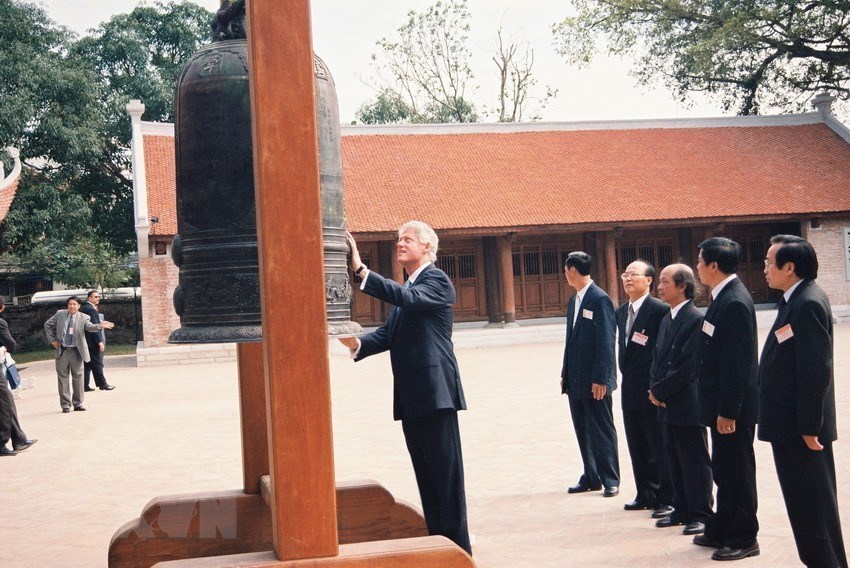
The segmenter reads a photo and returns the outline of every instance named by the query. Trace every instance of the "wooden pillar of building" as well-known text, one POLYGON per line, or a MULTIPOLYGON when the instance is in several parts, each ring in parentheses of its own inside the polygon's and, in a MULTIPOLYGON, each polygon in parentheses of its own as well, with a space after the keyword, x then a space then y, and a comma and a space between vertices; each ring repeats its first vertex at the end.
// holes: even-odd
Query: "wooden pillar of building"
POLYGON ((266 412, 265 379, 263 361, 263 343, 243 343, 237 345, 237 358, 239 379, 241 432, 243 460, 243 489, 246 494, 259 494, 261 490, 261 478, 269 472, 269 448, 266 412))
POLYGON ((482 239, 483 257, 483 264, 485 295, 486 306, 489 324, 494 325, 502 323, 501 283, 500 254, 498 242, 498 237, 485 237, 482 239))
POLYGON ((614 232, 599 234, 604 240, 605 262, 605 289, 616 307, 619 303, 619 295, 620 281, 617 269, 616 254, 616 238, 614 232))
POLYGON ((512 239, 510 235, 506 235, 498 238, 498 250, 500 281, 500 286, 502 293, 502 315, 505 325, 515 325, 516 319, 516 311, 513 267, 512 246, 512 239))

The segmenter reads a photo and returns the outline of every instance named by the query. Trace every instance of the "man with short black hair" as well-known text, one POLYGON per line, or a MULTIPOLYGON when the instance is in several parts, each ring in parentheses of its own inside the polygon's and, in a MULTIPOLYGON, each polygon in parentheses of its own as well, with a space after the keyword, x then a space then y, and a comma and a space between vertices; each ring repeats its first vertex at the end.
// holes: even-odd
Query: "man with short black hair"
POLYGON ((568 395, 571 416, 583 463, 583 472, 577 484, 568 488, 568 493, 579 493, 604 489, 603 497, 613 497, 619 494, 620 480, 616 433, 612 409, 612 394, 616 387, 615 353, 616 329, 615 311, 610 297, 593 282, 590 275, 593 263, 592 257, 583 251, 575 251, 568 254, 564 268, 567 281, 577 291, 568 301, 566 339, 561 377, 561 392, 568 395))
POLYGON ((48 340, 55 349, 56 366, 60 404, 63 413, 69 413, 73 404, 74 411, 85 411, 83 404, 84 393, 83 386, 83 363, 91 359, 85 337, 85 331, 96 332, 102 329, 112 329, 115 325, 109 322, 92 323, 89 316, 79 311, 80 305, 77 296, 70 296, 67 301, 67 309, 58 311, 44 323, 44 329, 48 340), (73 385, 73 398, 71 393, 73 385))
POLYGON ((694 537, 694 544, 716 548, 711 558, 717 560, 735 560, 758 555, 760 551, 758 541, 756 469, 753 445, 758 414, 757 355, 756 316, 751 296, 736 274, 741 257, 741 246, 736 242, 724 237, 714 237, 700 243, 697 268, 701 282, 711 288, 711 299, 702 324, 697 355, 696 374, 699 386, 702 424, 710 429, 712 441, 712 470, 717 489, 717 510, 705 521, 705 533, 694 537))
POLYGON ((834 384, 832 311, 827 296, 815 282, 818 272, 817 255, 812 245, 799 236, 777 235, 772 238, 765 260, 764 272, 769 287, 783 292, 776 319, 765 342, 759 368, 760 402, 759 439, 771 443, 777 473, 800 559, 808 567, 848 567, 839 516, 835 465, 832 444, 837 438, 834 384))
MULTIPOLYGON (((96 389, 90 387, 90 377, 94 374, 95 385, 102 390, 107 391, 115 389, 113 385, 108 384, 104 374, 105 334, 102 329, 95 333, 86 331, 85 336, 91 360, 84 363, 84 384, 86 393, 96 389)), ((90 317, 92 323, 99 323, 102 317, 99 311, 100 293, 95 290, 90 290, 87 295, 87 301, 80 307, 80 311, 90 317)))

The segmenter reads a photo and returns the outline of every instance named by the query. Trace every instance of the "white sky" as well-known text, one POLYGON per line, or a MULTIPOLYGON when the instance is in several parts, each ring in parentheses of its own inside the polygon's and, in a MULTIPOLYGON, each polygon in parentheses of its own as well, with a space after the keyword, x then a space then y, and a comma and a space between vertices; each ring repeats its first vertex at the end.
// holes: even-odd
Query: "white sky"
MULTIPOLYGON (((638 86, 629 73, 630 63, 598 56, 590 67, 580 70, 569 67, 553 48, 551 25, 566 16, 566 2, 554 0, 469 0, 468 4, 472 17, 470 39, 474 57, 472 65, 479 91, 468 96, 480 110, 482 105, 495 106, 498 86, 495 64, 490 59, 496 51, 496 31, 501 23, 504 35, 529 42, 535 53, 534 73, 540 85, 549 85, 559 90, 558 96, 544 112, 543 119, 556 121, 667 118, 722 115, 719 107, 697 98, 690 108, 683 107, 673 99, 662 85, 649 88, 638 86)), ((375 42, 390 35, 405 21, 408 10, 422 11, 437 0, 312 0, 312 15, 314 50, 330 68, 337 86, 342 122, 350 122, 361 104, 374 96, 374 89, 366 84, 375 75, 369 61, 371 54, 380 52, 375 42)), ((130 12, 141 0, 39 0, 52 19, 82 34, 116 14, 130 12)), ((219 0, 193 0, 213 12, 218 8, 219 0)))

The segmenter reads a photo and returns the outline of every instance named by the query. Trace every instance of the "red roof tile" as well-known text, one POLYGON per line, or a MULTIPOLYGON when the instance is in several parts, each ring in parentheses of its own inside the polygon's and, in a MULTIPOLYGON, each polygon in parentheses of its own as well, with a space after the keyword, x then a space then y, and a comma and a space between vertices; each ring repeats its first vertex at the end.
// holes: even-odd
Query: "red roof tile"
MULTIPOLYGON (((343 137, 344 190, 348 225, 353 232, 389 232, 411 219, 421 219, 437 229, 490 228, 611 222, 654 221, 850 211, 850 146, 824 123, 802 125, 583 130, 440 134, 350 134, 343 137)), ((173 138, 145 135, 145 146, 150 214, 159 217, 158 234, 175 231, 173 138)))
POLYGON ((14 199, 20 181, 19 177, 7 187, 2 188, 0 191, 0 221, 2 221, 6 216, 14 199))

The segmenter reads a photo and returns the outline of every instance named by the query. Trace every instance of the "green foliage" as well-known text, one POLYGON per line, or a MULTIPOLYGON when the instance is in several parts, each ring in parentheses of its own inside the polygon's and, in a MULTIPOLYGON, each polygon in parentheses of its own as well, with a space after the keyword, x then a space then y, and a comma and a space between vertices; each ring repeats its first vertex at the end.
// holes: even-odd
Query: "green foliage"
POLYGON ((692 92, 705 92, 717 99, 728 109, 737 108, 739 114, 758 114, 761 108, 770 107, 790 111, 802 110, 816 93, 827 91, 845 100, 850 96, 850 39, 847 28, 850 15, 850 3, 819 0, 804 3, 770 0, 571 0, 576 13, 552 27, 557 49, 570 63, 588 63, 597 49, 597 40, 606 41, 604 50, 611 55, 630 54, 636 62, 635 74, 643 84, 660 79, 684 102, 692 92))
POLYGON ((117 15, 83 38, 52 22, 38 5, 20 0, 0 0, 0 148, 9 145, 20 148, 25 171, 10 211, 0 228, 0 245, 24 266, 38 267, 49 276, 68 284, 93 285, 97 282, 125 281, 123 257, 135 249, 130 161, 130 119, 124 107, 130 99, 140 99, 146 104, 145 120, 172 121, 174 112, 174 87, 184 61, 209 38, 212 13, 188 1, 170 4, 162 2, 139 6, 130 13, 117 15))
POLYGON ((397 29, 397 37, 380 39, 377 43, 384 53, 385 63, 378 64, 377 56, 372 57, 379 69, 388 72, 391 77, 389 85, 381 90, 375 102, 364 105, 357 116, 363 123, 375 119, 391 122, 473 122, 479 119, 473 104, 465 98, 473 75, 470 65, 471 52, 468 46, 469 14, 466 0, 439 0, 424 12, 408 11, 408 21, 397 29))

